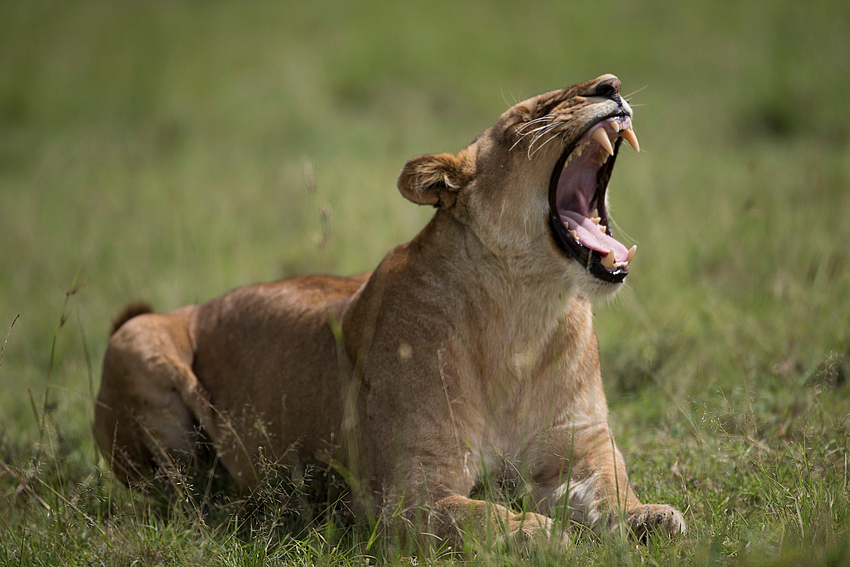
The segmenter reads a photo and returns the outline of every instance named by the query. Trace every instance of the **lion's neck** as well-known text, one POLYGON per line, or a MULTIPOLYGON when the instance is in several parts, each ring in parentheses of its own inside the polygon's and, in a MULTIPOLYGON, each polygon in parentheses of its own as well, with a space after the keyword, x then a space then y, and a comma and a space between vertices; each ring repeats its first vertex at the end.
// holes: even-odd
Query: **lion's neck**
POLYGON ((521 273, 488 250, 470 230, 446 211, 439 211, 432 220, 413 241, 390 252, 373 273, 366 284, 346 302, 342 315, 342 328, 349 354, 355 359, 370 345, 374 327, 383 312, 392 319, 411 305, 416 305, 421 319, 433 326, 445 326, 444 333, 453 334, 482 358, 489 359, 495 354, 508 360, 524 357, 541 362, 557 339, 572 292, 560 282, 521 273))
POLYGON ((483 244, 469 228, 445 211, 439 211, 431 222, 410 245, 413 253, 423 257, 419 262, 411 258, 413 265, 423 266, 430 273, 433 284, 456 299, 456 308, 462 308, 468 316, 463 319, 475 330, 487 334, 490 343, 494 340, 512 349, 536 351, 556 332, 572 292, 561 280, 526 272, 520 267, 500 259, 483 244))

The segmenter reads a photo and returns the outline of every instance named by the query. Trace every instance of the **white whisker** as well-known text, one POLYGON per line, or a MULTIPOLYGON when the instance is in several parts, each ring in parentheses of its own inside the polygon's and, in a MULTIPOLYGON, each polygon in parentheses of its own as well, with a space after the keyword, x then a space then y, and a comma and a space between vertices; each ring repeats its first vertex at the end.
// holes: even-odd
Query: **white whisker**
POLYGON ((512 151, 520 141, 522 141, 523 138, 518 138, 514 143, 509 149, 509 151, 512 151))
POLYGON ((517 132, 522 132, 528 127, 535 124, 543 122, 549 122, 553 119, 548 115, 546 116, 531 120, 527 122, 521 127, 517 128, 517 132))
MULTIPOLYGON (((548 134, 562 125, 562 123, 554 123, 551 127, 544 131, 539 134, 532 142, 532 146, 544 136, 548 134)), ((543 144, 538 145, 537 149, 536 149, 529 155, 532 156, 543 147, 547 144, 553 139, 558 137, 558 132, 548 138, 543 144)))
POLYGON ((550 124, 546 126, 538 128, 530 133, 534 133, 532 143, 537 140, 544 136, 553 130, 553 129, 558 127, 558 124, 550 124))
POLYGON ((644 86, 638 89, 627 95, 623 96, 623 98, 627 100, 629 99, 636 94, 637 94, 648 88, 649 84, 644 86))
POLYGON ((557 123, 550 123, 545 125, 544 125, 527 132, 529 134, 541 131, 555 127, 559 126, 558 125, 557 123))
POLYGON ((552 140, 557 138, 559 134, 555 134, 555 135, 550 136, 544 143, 539 145, 535 151, 531 154, 537 153, 539 151, 552 140))

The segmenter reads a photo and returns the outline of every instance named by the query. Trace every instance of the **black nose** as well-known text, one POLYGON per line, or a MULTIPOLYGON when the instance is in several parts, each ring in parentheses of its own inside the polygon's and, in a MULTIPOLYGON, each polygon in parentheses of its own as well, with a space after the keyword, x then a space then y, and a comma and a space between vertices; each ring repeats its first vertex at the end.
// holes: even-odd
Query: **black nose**
POLYGON ((597 84, 594 91, 594 95, 599 97, 608 98, 616 101, 620 98, 619 96, 621 84, 619 79, 613 76, 609 76, 597 84))

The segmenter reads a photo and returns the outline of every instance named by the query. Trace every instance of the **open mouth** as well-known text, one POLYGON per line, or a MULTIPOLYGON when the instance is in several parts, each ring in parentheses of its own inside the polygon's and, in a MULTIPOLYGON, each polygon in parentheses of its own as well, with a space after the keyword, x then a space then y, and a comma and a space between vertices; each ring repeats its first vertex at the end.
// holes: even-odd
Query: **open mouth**
POLYGON ((605 197, 613 166, 621 144, 624 139, 639 152, 639 145, 632 128, 630 115, 622 113, 602 120, 590 128, 573 146, 568 148, 557 162, 550 179, 549 195, 550 207, 550 226, 556 242, 562 250, 583 265, 591 275, 605 282, 621 283, 628 273, 628 267, 635 254, 636 246, 628 249, 613 237, 610 229, 605 197))

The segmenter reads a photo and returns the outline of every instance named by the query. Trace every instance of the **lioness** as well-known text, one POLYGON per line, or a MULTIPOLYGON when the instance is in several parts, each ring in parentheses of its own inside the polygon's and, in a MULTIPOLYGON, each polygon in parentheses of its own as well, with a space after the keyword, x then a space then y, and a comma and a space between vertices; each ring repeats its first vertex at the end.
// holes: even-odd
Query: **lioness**
POLYGON ((466 536, 567 541, 563 528, 552 517, 571 518, 602 532, 626 522, 637 538, 656 530, 673 534, 686 530, 682 514, 670 506, 641 504, 630 487, 624 462, 611 437, 589 298, 611 296, 622 285, 634 254, 611 235, 605 191, 623 139, 638 150, 630 105, 620 96, 620 81, 612 75, 605 76, 517 103, 459 154, 422 155, 407 162, 398 179, 398 188, 408 200, 437 208, 431 222, 409 243, 392 250, 373 272, 353 277, 309 276, 238 288, 206 303, 160 314, 129 311, 117 321, 105 357, 94 425, 98 445, 118 478, 129 484, 194 451, 199 435, 210 440, 230 475, 245 487, 256 483, 259 462, 325 462, 347 470, 357 499, 383 518, 402 517, 418 531, 454 545, 466 536), (521 476, 537 512, 518 512, 471 496, 487 475, 521 476))

